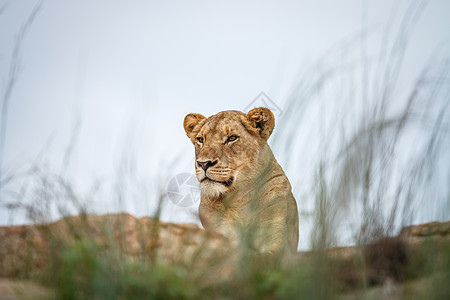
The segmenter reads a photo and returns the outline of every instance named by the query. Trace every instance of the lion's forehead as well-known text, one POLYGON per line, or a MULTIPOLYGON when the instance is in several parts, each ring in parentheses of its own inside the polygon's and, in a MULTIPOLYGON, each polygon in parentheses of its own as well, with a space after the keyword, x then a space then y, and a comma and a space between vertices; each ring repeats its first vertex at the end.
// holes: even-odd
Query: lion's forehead
POLYGON ((200 130, 200 134, 204 136, 208 135, 217 138, 240 132, 245 129, 241 122, 241 115, 237 113, 231 112, 222 112, 208 118, 207 120, 200 130))

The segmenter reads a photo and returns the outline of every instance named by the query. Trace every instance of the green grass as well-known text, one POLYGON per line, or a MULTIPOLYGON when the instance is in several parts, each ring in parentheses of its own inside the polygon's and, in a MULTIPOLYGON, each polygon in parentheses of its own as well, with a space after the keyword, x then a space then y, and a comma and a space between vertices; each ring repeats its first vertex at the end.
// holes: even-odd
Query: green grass
POLYGON ((215 261, 206 262, 201 266, 194 264, 168 263, 157 260, 152 262, 144 259, 127 259, 114 244, 100 246, 94 243, 82 239, 64 246, 52 255, 52 267, 45 270, 36 278, 56 292, 56 299, 236 299, 331 299, 375 293, 388 281, 393 282, 400 290, 399 295, 408 295, 413 291, 416 299, 444 299, 450 295, 450 290, 446 283, 450 276, 450 242, 449 237, 435 240, 428 240, 423 244, 412 247, 395 243, 380 241, 379 245, 371 245, 372 249, 381 251, 374 261, 373 253, 362 248, 355 248, 355 256, 329 255, 326 251, 313 251, 288 258, 274 255, 263 255, 253 251, 244 252, 233 265, 229 265, 220 273, 214 273, 215 261), (399 263, 398 256, 407 255, 407 259, 399 263))
POLYGON ((53 262, 54 268, 47 275, 47 283, 56 290, 59 299, 181 299, 193 299, 195 295, 186 269, 177 265, 150 264, 143 262, 122 262, 116 258, 112 258, 105 250, 92 243, 80 241, 58 253, 59 257, 53 262))

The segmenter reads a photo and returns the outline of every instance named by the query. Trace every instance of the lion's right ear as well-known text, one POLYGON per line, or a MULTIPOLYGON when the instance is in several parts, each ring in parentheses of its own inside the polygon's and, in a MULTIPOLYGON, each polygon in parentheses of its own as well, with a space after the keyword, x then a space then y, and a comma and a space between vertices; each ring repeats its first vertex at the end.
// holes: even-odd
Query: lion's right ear
POLYGON ((186 116, 183 123, 184 129, 188 137, 191 138, 192 133, 195 129, 196 126, 200 124, 204 120, 206 120, 207 119, 203 116, 204 115, 191 113, 186 116))

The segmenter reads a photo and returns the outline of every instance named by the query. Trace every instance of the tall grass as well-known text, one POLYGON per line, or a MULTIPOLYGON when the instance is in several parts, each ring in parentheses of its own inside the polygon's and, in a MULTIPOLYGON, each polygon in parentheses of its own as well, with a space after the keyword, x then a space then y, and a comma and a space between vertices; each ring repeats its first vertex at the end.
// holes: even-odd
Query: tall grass
POLYGON ((325 219, 317 222, 318 214, 314 215, 316 225, 326 223, 327 239, 332 246, 339 242, 365 244, 378 235, 384 236, 395 233, 404 225, 419 221, 438 219, 448 220, 450 215, 448 182, 450 178, 450 153, 446 150, 450 145, 449 123, 450 117, 449 58, 438 51, 422 62, 423 68, 419 74, 405 74, 404 66, 408 42, 424 8, 424 1, 412 4, 398 23, 394 15, 383 31, 365 31, 331 49, 300 77, 284 108, 285 113, 279 120, 273 147, 286 160, 285 167, 295 183, 300 182, 296 198, 304 201, 303 206, 311 207, 325 219), (344 232, 351 232, 352 240, 335 240, 344 232))

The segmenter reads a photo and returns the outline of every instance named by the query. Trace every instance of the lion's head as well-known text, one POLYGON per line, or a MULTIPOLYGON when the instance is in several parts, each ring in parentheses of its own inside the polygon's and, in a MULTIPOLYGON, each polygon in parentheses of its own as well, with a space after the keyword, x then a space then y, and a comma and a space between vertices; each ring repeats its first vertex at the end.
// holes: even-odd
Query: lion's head
POLYGON ((237 111, 224 111, 207 118, 200 114, 188 114, 184 120, 184 128, 195 147, 195 164, 196 176, 201 184, 202 194, 209 197, 217 197, 233 188, 240 180, 247 178, 251 168, 259 161, 261 149, 265 146, 274 128, 274 115, 268 108, 255 108, 247 114, 237 111))

